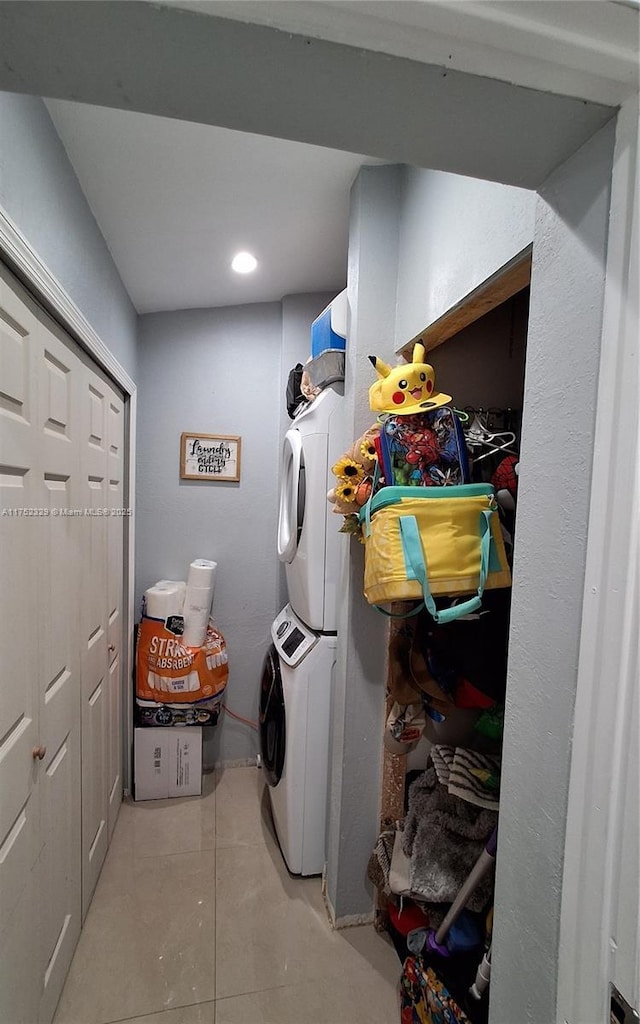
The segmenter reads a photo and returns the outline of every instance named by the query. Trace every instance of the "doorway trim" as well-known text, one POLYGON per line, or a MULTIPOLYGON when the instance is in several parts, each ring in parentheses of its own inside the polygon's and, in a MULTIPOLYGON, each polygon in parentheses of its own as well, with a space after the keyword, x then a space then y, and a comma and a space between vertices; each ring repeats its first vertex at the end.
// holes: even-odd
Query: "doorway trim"
POLYGON ((84 316, 80 309, 29 243, 26 238, 4 209, 0 205, 0 257, 67 332, 113 380, 124 393, 128 434, 126 452, 125 491, 131 515, 125 518, 124 598, 125 602, 123 677, 124 697, 123 706, 126 719, 124 723, 123 784, 125 793, 131 792, 131 754, 133 742, 133 697, 130 683, 133 672, 135 584, 135 463, 136 439, 137 386, 84 316))

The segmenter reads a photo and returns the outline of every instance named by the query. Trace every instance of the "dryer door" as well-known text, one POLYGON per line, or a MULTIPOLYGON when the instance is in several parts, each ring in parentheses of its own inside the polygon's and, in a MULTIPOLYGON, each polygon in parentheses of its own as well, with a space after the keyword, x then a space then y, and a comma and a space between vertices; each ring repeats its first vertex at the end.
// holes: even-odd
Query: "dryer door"
POLYGON ((265 657, 261 682, 259 712, 259 726, 262 766, 268 786, 274 787, 278 785, 284 769, 286 742, 286 720, 282 678, 278 653, 273 643, 269 648, 265 657))
POLYGON ((285 436, 283 445, 281 483, 278 530, 278 554, 281 561, 290 563, 295 557, 304 522, 305 498, 305 466, 300 433, 297 429, 290 429, 285 436))

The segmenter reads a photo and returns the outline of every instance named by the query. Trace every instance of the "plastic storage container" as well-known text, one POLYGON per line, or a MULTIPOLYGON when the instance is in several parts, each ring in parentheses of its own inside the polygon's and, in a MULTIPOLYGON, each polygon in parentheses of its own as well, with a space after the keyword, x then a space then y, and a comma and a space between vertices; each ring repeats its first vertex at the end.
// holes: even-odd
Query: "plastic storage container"
POLYGON ((311 357, 316 357, 322 352, 328 350, 345 350, 346 346, 348 304, 347 299, 347 293, 346 288, 328 305, 312 324, 311 329, 311 357))

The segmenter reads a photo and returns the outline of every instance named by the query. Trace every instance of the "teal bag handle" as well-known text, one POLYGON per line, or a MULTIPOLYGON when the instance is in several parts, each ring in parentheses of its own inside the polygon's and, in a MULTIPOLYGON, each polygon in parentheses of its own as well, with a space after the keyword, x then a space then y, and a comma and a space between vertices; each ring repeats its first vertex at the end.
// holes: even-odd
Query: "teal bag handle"
POLYGON ((479 585, 477 595, 449 608, 438 611, 429 587, 427 569, 416 517, 411 515, 407 515, 399 517, 399 523, 405 563, 422 587, 424 604, 436 623, 445 625, 479 609, 488 574, 491 546, 491 516, 495 513, 491 508, 481 511, 480 526, 481 553, 479 585))

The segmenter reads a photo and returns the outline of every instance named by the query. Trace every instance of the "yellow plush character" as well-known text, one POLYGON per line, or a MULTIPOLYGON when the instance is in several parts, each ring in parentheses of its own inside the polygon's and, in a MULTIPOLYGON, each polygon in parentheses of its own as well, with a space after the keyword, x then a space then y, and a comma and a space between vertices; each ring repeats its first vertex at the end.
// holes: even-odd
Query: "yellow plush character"
POLYGON ((425 362, 425 349, 423 343, 416 343, 413 350, 412 361, 392 368, 376 356, 368 356, 380 378, 369 389, 370 406, 373 411, 401 415, 415 414, 435 409, 452 401, 450 396, 435 391, 435 376, 433 368, 425 362))

